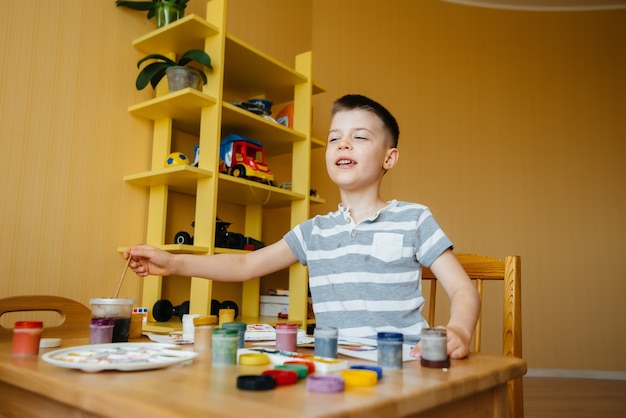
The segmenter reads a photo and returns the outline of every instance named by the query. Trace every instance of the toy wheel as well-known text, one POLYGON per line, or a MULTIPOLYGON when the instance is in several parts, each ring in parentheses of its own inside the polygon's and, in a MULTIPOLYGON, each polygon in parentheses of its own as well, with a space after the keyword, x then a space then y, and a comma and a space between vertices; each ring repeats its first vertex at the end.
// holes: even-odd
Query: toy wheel
POLYGON ((246 174, 246 172, 245 167, 244 167, 241 165, 235 165, 231 170, 231 175, 235 177, 244 178, 245 178, 246 174))
POLYGON ((188 233, 184 231, 179 231, 175 236, 174 240, 175 244, 189 244, 189 245, 193 244, 193 242, 192 238, 189 233, 188 233))
POLYGON ((164 322, 168 321, 171 317, 173 313, 173 305, 169 300, 163 299, 156 302, 153 307, 153 315, 154 319, 158 322, 164 322))
POLYGON ((218 300, 214 299, 212 299, 211 302, 211 310, 210 314, 213 315, 217 316, 219 315, 220 303, 218 300))

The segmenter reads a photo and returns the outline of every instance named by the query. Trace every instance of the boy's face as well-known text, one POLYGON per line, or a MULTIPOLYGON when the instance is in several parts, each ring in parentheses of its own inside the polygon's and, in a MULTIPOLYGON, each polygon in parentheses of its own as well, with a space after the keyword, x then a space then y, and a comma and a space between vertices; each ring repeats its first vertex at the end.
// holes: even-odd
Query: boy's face
POLYGON ((332 181, 344 190, 358 190, 374 186, 377 187, 384 173, 395 165, 398 155, 398 150, 389 146, 388 133, 379 117, 369 111, 356 109, 352 110, 341 111, 335 114, 331 121, 326 152, 326 164, 328 173, 332 181))

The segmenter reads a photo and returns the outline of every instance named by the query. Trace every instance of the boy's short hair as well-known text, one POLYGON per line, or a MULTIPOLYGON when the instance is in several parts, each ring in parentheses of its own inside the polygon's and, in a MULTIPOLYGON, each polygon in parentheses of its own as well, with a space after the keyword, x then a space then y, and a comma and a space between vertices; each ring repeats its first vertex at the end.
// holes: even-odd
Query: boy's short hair
POLYGON ((345 95, 334 102, 331 112, 331 118, 340 111, 360 109, 372 112, 380 118, 385 128, 391 136, 392 143, 392 147, 396 148, 398 144, 399 134, 399 126, 394 116, 383 106, 377 102, 364 96, 355 94, 348 94, 350 95, 345 95))

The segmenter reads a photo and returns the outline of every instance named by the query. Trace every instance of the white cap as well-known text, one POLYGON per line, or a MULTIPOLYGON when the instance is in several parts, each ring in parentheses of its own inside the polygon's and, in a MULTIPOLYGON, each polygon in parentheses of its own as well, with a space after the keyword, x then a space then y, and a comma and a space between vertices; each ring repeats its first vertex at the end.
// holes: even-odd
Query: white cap
POLYGON ((50 348, 57 347, 61 346, 61 338, 44 338, 40 339, 39 347, 42 348, 50 348))

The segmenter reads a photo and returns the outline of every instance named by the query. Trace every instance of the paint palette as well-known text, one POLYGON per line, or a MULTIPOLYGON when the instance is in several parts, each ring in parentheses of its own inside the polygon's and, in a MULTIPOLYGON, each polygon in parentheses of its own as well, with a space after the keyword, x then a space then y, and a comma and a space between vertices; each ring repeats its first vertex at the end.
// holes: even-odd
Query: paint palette
POLYGON ((151 343, 112 343, 108 344, 99 344, 71 347, 53 351, 42 355, 43 360, 53 365, 66 368, 77 369, 87 372, 96 372, 106 370, 131 371, 145 370, 162 368, 178 364, 190 363, 199 354, 192 351, 179 350, 176 345, 151 343))

